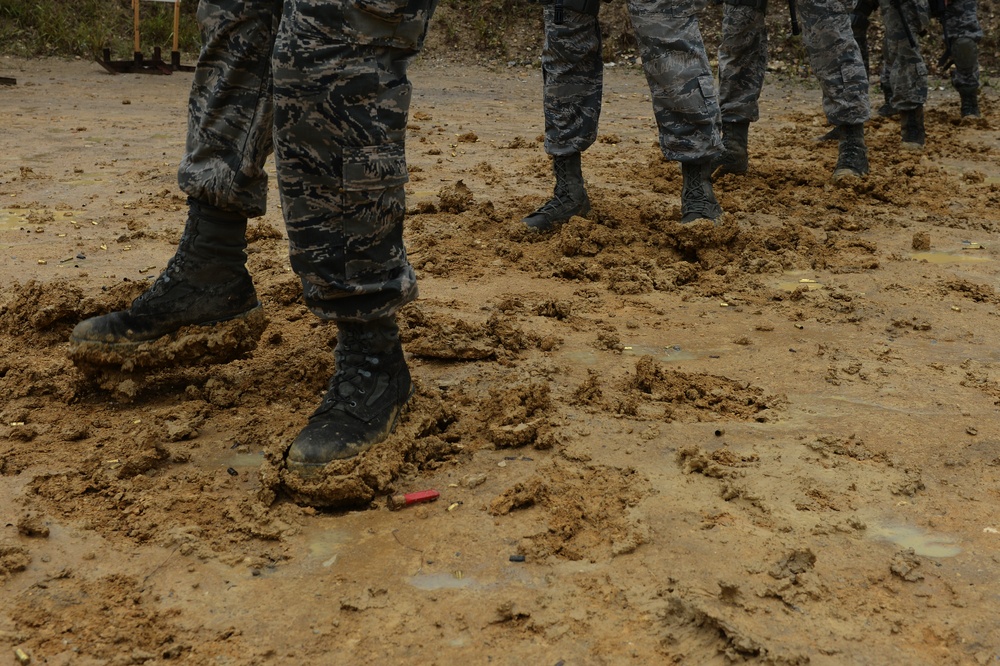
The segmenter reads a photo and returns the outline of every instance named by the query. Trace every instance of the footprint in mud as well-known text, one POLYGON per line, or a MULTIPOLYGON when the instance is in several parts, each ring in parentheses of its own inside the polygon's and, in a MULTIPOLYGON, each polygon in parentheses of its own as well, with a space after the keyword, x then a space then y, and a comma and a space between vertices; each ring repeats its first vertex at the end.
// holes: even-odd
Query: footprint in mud
POLYGON ((516 511, 539 507, 547 516, 547 530, 524 537, 521 548, 535 562, 552 556, 573 561, 586 560, 596 562, 633 551, 651 538, 648 527, 640 520, 630 515, 630 509, 651 493, 647 481, 632 468, 620 469, 603 466, 580 466, 557 463, 541 470, 531 478, 513 485, 489 502, 488 511, 493 516, 503 516, 516 511))

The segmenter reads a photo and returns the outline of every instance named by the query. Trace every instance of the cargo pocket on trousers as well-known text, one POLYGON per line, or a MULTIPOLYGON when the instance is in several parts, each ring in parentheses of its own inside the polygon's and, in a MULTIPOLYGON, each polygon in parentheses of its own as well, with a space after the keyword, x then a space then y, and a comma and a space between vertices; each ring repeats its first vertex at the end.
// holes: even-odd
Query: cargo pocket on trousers
POLYGON ((707 109, 710 115, 720 114, 720 110, 717 91, 713 76, 708 75, 698 77, 698 84, 707 109))
POLYGON ((354 4, 357 9, 363 12, 371 15, 381 20, 392 23, 400 23, 405 16, 406 10, 410 3, 410 0, 354 0, 354 4))
POLYGON ((375 146, 345 147, 343 159, 343 177, 344 189, 349 192, 380 190, 403 185, 409 181, 405 158, 405 146, 401 143, 391 143, 375 146))
POLYGON ((344 200, 345 272, 347 279, 355 279, 361 276, 379 274, 395 269, 405 264, 405 254, 398 251, 402 246, 402 222, 405 211, 405 192, 403 186, 409 180, 406 165, 404 143, 392 143, 376 146, 344 147, 343 174, 344 200))

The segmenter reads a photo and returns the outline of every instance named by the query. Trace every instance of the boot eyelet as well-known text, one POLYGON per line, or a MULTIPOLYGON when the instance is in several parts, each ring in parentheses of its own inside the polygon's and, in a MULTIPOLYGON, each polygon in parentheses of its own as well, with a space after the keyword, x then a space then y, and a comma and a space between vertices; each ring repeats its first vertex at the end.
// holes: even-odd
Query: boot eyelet
POLYGON ((357 402, 356 401, 352 401, 348 404, 352 407, 356 407, 357 406, 357 402))

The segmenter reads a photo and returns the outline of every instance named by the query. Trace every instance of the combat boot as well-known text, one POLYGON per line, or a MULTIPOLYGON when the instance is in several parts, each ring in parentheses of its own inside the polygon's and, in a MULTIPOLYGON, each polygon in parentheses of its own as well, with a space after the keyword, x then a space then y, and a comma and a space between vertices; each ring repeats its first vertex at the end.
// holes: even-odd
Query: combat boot
POLYGON ((713 160, 712 165, 713 178, 728 174, 744 174, 748 169, 748 140, 749 120, 740 122, 723 122, 723 139, 724 149, 722 153, 713 160))
POLYGON ((702 163, 681 163, 683 181, 681 203, 682 224, 693 222, 700 219, 717 220, 723 212, 714 194, 711 179, 712 166, 710 161, 702 163))
POLYGON ((289 470, 308 476, 334 460, 352 458, 387 438, 394 428, 404 406, 414 392, 399 338, 399 329, 393 316, 366 323, 339 322, 335 358, 335 371, 322 402, 293 442, 287 454, 286 463, 289 470))
MULTIPOLYGON (((977 81, 978 57, 978 45, 973 39, 966 37, 961 37, 954 40, 950 46, 956 69, 956 73, 962 81, 977 81)), ((964 85, 955 87, 959 93, 961 102, 960 112, 962 117, 979 118, 980 114, 978 99, 978 85, 964 85)))
POLYGON ((257 315, 262 319, 261 309, 252 280, 246 268, 246 217, 189 200, 189 214, 184 231, 174 256, 168 261, 167 266, 147 290, 133 301, 128 309, 87 319, 77 324, 70 336, 71 347, 122 352, 174 332, 188 325, 210 325, 224 321, 257 315))
POLYGON ((980 118, 981 115, 978 98, 978 87, 963 87, 958 89, 960 97, 960 113, 962 118, 980 118))
POLYGON ((531 229, 539 231, 548 231, 578 215, 586 215, 592 208, 586 191, 582 173, 581 154, 577 152, 569 155, 553 155, 553 169, 556 180, 553 197, 534 212, 523 219, 523 223, 531 229))
POLYGON ((838 183, 848 178, 855 177, 861 177, 869 173, 869 165, 866 146, 864 140, 864 124, 841 125, 842 132, 838 147, 839 153, 837 162, 832 177, 833 183, 838 183))
POLYGON ((924 121, 924 107, 922 105, 912 109, 902 111, 901 120, 901 134, 902 142, 901 147, 906 150, 919 151, 923 150, 926 139, 924 121))

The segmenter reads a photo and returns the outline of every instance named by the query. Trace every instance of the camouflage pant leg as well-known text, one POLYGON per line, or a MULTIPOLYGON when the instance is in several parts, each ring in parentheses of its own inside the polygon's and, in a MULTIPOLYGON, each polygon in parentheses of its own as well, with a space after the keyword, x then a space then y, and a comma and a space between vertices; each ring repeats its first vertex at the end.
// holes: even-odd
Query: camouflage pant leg
POLYGON ((759 118, 759 101, 766 69, 768 53, 768 42, 764 11, 752 6, 731 4, 724 1, 723 6, 722 33, 718 56, 720 105, 723 122, 756 122, 759 118))
POLYGON ((555 24, 553 7, 550 3, 544 8, 545 36, 542 58, 544 116, 545 120, 545 151, 551 155, 566 155, 587 150, 597 138, 602 96, 603 70, 600 29, 596 17, 565 9, 562 24, 555 24))
POLYGON ((282 0, 200 0, 198 12, 203 44, 190 93, 186 150, 178 171, 180 189, 197 200, 250 217, 262 215, 266 209, 267 179, 263 166, 272 149, 272 124, 270 55, 281 12, 282 0))
POLYGON ((701 164, 722 152, 720 111, 714 79, 705 50, 698 24, 698 15, 705 5, 705 0, 628 0, 628 6, 653 103, 653 109, 659 130, 660 147, 667 160, 701 164))
MULTIPOLYGON (((946 7, 942 22, 949 42, 962 37, 971 39, 978 43, 983 39, 983 33, 977 15, 977 0, 952 0, 946 7)), ((959 72, 956 68, 952 70, 951 78, 954 88, 978 88, 980 81, 980 68, 977 60, 972 72, 959 72)))
POLYGON ((907 26, 916 41, 916 37, 929 22, 929 10, 926 0, 901 0, 898 6, 902 9, 903 15, 891 0, 880 0, 880 6, 885 32, 883 55, 884 71, 888 73, 888 79, 883 73, 883 82, 888 81, 891 97, 888 101, 893 108, 904 111, 913 109, 926 103, 928 91, 927 67, 921 55, 919 42, 915 45, 910 44, 907 35, 907 26))
POLYGON ((851 13, 854 4, 854 0, 805 0, 799 3, 803 36, 812 69, 819 80, 823 93, 823 109, 828 120, 832 125, 855 124, 864 123, 870 116, 868 92, 868 80, 860 50, 851 30, 851 13))
POLYGON ((871 24, 870 17, 879 6, 879 0, 858 0, 853 10, 851 17, 852 32, 859 47, 866 71, 870 74, 869 48, 868 45, 868 31, 871 24))
POLYGON ((417 296, 415 274, 403 245, 404 185, 408 180, 404 142, 411 90, 407 74, 408 64, 419 51, 437 0, 286 0, 274 54, 275 152, 279 187, 289 240, 292 267, 303 283, 306 304, 323 319, 365 321, 391 314, 417 296))

